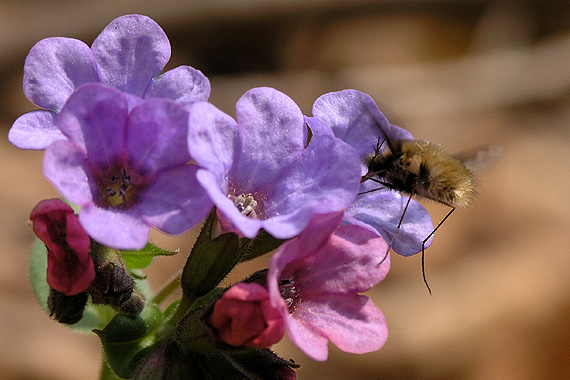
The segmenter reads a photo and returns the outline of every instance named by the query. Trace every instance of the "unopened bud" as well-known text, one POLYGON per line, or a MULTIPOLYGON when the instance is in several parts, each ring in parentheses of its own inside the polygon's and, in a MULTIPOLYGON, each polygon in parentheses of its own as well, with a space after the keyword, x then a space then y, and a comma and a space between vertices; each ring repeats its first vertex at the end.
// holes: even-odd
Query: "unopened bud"
POLYGON ((119 306, 119 308, 123 314, 126 314, 132 316, 136 316, 140 314, 143 310, 145 306, 144 298, 134 288, 130 298, 119 306))
POLYGON ((271 304, 268 291, 262 286, 256 283, 242 283, 230 287, 215 304, 212 312, 207 321, 215 331, 217 337, 220 341, 232 346, 245 346, 259 348, 267 348, 280 341, 284 334, 284 320, 280 313, 271 304))
POLYGON ((88 298, 88 292, 83 292, 76 295, 69 296, 50 287, 50 292, 48 298, 48 307, 51 317, 57 321, 64 324, 74 324, 81 320, 88 298))
POLYGON ((134 281, 125 269, 121 266, 108 261, 106 261, 96 268, 96 275, 94 280, 89 289, 89 293, 94 304, 104 304, 112 307, 119 312, 136 316, 142 312, 144 305, 144 301, 138 292, 134 291, 134 281))
POLYGON ((146 356, 141 363, 132 378, 134 380, 160 380, 164 379, 167 371, 167 362, 165 357, 165 353, 164 349, 160 349, 153 352, 146 356))

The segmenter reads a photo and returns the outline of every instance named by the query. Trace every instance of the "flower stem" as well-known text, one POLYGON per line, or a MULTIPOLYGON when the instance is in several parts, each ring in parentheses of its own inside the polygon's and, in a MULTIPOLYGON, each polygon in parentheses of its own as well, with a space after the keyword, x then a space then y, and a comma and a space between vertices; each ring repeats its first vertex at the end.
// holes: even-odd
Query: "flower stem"
POLYGON ((181 272, 175 275, 154 297, 151 302, 155 303, 155 304, 159 305, 169 296, 180 287, 180 278, 181 272))

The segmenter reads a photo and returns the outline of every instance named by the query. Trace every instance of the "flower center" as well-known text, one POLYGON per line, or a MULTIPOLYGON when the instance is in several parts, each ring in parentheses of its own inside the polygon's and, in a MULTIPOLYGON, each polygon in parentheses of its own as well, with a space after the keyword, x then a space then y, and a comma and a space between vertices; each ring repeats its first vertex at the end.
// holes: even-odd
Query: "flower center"
POLYGON ((280 279, 279 283, 279 287, 280 293, 286 304, 288 309, 292 309, 300 294, 297 293, 293 276, 287 276, 280 279))
POLYGON ((267 213, 265 207, 267 200, 266 196, 261 191, 253 191, 237 186, 230 181, 228 185, 228 198, 233 201, 234 205, 242 215, 254 219, 267 219, 267 213))
POLYGON ((97 202, 99 206, 109 208, 120 208, 127 209, 131 207, 135 204, 139 194, 144 187, 143 178, 127 165, 122 165, 118 164, 113 167, 107 169, 95 175, 98 184, 99 196, 97 202))
POLYGON ((257 206, 257 202, 254 198, 252 194, 240 194, 239 196, 235 197, 234 202, 235 206, 237 207, 241 214, 256 219, 257 217, 255 210, 257 206))

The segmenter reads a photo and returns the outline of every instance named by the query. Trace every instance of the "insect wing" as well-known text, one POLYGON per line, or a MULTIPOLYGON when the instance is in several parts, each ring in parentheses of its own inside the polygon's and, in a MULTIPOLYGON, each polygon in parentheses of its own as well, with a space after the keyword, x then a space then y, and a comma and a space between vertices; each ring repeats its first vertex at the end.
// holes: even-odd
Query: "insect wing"
POLYGON ((503 153, 503 149, 501 147, 493 145, 486 145, 475 148, 453 155, 453 157, 461 161, 470 171, 480 171, 489 167, 495 163, 503 153))

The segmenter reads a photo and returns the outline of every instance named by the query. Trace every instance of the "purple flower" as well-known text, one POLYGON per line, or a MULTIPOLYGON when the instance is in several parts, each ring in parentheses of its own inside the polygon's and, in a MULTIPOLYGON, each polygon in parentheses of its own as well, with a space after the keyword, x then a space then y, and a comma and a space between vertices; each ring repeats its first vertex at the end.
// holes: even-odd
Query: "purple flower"
MULTIPOLYGON (((411 133, 389 123, 370 96, 355 90, 345 90, 325 94, 318 98, 313 105, 313 118, 306 118, 310 126, 316 125, 322 130, 322 123, 329 126, 336 137, 351 145, 358 153, 361 164, 361 174, 365 175, 368 171, 365 162, 367 156, 374 154, 378 143, 384 139, 381 129, 390 140, 412 139, 411 133)), ((381 235, 387 241, 391 241, 408 200, 408 195, 401 195, 393 190, 384 188, 378 183, 369 180, 362 183, 356 201, 345 210, 345 222, 362 226, 381 235)), ((418 201, 411 200, 392 248, 396 253, 407 256, 421 252, 423 240, 433 231, 433 225, 429 213, 418 201)), ((426 243, 427 248, 433 239, 426 243)))
POLYGON ((25 61, 23 85, 26 97, 42 109, 24 114, 15 121, 9 133, 9 140, 17 147, 23 149, 45 149, 51 142, 65 138, 56 125, 57 116, 72 93, 83 84, 90 82, 97 82, 106 84, 131 95, 135 98, 145 99, 158 97, 172 99, 183 105, 187 105, 195 101, 204 101, 208 99, 210 91, 209 81, 202 73, 188 66, 181 66, 159 75, 169 59, 171 51, 169 41, 163 30, 150 18, 140 15, 126 15, 113 20, 95 40, 90 48, 84 43, 76 39, 60 37, 47 38, 39 42, 32 48, 25 61))
POLYGON ((237 123, 230 117, 206 102, 195 103, 190 111, 189 150, 194 159, 203 169, 198 170, 197 179, 207 191, 217 208, 220 222, 225 231, 233 231, 252 239, 261 228, 278 238, 292 238, 305 228, 314 213, 329 213, 344 209, 355 200, 360 178, 360 168, 357 156, 352 148, 333 136, 315 136, 307 146, 307 130, 301 110, 289 97, 272 88, 257 88, 249 91, 241 97, 236 106, 237 123))
POLYGON ((44 161, 44 174, 66 198, 82 207, 79 217, 81 223, 91 237, 102 244, 117 248, 140 249, 146 244, 151 226, 170 234, 179 234, 189 229, 202 220, 212 207, 211 201, 195 179, 196 166, 188 164, 190 157, 186 147, 188 112, 175 102, 163 99, 152 99, 143 102, 129 111, 128 96, 114 89, 98 84, 87 84, 72 94, 58 117, 58 126, 68 139, 53 142, 46 150, 44 161))
POLYGON ((387 340, 387 328, 384 316, 369 298, 358 293, 367 291, 384 279, 390 268, 390 256, 383 260, 388 244, 376 234, 359 226, 351 225, 338 226, 342 219, 342 212, 337 214, 316 216, 308 227, 295 239, 287 242, 280 246, 270 261, 267 279, 267 284, 273 306, 280 310, 285 319, 285 326, 291 341, 314 360, 323 361, 328 357, 328 339, 346 353, 366 353, 380 349, 387 340))

